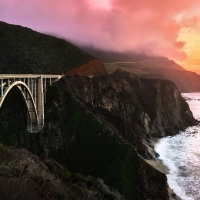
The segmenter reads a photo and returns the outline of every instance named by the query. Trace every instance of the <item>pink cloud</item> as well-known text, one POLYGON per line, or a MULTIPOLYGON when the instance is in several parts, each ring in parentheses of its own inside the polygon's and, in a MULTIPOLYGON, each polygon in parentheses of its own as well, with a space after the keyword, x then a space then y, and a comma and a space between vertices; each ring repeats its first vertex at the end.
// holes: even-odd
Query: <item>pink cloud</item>
POLYGON ((89 44, 105 49, 109 49, 121 51, 128 50, 143 51, 150 54, 155 54, 164 55, 174 59, 183 59, 186 55, 182 49, 184 46, 184 41, 177 41, 178 35, 181 29, 186 26, 195 26, 199 22, 198 18, 192 15, 193 10, 200 6, 200 0, 180 0, 182 1, 172 0, 165 1, 157 0, 103 0, 100 5, 98 0, 58 0, 60 1, 52 0, 29 0, 1 0, 0 5, 0 20, 10 23, 29 27, 42 32, 54 34, 67 39, 83 44, 89 44))

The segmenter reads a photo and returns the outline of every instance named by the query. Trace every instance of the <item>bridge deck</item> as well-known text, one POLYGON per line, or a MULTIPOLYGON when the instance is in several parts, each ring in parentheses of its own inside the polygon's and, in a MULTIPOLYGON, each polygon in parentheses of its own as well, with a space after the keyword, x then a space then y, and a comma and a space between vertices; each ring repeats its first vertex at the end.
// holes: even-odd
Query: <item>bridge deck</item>
POLYGON ((0 74, 0 79, 13 78, 60 78, 64 76, 65 75, 59 75, 43 74, 0 74))

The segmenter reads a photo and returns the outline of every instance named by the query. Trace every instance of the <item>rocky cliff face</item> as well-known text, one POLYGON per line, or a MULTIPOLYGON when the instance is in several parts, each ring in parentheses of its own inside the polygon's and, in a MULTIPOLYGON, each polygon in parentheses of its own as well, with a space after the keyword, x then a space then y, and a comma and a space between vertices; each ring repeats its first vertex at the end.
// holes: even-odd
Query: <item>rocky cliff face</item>
MULTIPOLYGON (((139 200, 148 199, 168 199, 166 176, 153 168, 145 162, 130 143, 121 136, 119 131, 111 124, 103 119, 100 114, 93 114, 89 107, 74 97, 69 91, 64 80, 59 82, 57 86, 53 86, 49 88, 45 112, 45 126, 42 132, 37 134, 31 134, 26 131, 23 125, 16 127, 19 121, 23 119, 21 115, 11 118, 11 111, 20 113, 19 106, 13 107, 7 112, 10 116, 6 119, 6 112, 10 108, 3 107, 1 115, 5 118, 0 124, 0 141, 7 145, 24 147, 39 155, 48 156, 63 164, 72 172, 77 172, 87 176, 88 175, 103 179, 105 183, 119 192, 126 199, 135 199, 139 200)), ((23 99, 16 101, 23 106, 23 99)), ((11 103, 13 98, 11 93, 10 99, 11 103)), ((6 105, 9 106, 8 100, 6 105)), ((26 117, 25 112, 23 117, 26 117)))
POLYGON ((165 81, 142 78, 120 70, 117 70, 114 74, 98 77, 89 78, 85 77, 69 77, 65 79, 67 86, 72 94, 85 103, 90 106, 93 112, 101 115, 103 119, 115 126, 120 132, 120 134, 135 146, 136 146, 139 153, 145 157, 151 157, 151 149, 146 148, 148 140, 151 136, 158 137, 163 137, 163 136, 176 134, 178 130, 188 126, 194 124, 194 119, 188 105, 182 97, 179 91, 176 87, 174 83, 166 80, 165 81))
MULTIPOLYGON (((79 172, 85 175, 89 174, 95 177, 99 177, 103 179, 107 185, 117 189, 119 193, 125 197, 125 199, 135 199, 139 200, 148 199, 168 199, 166 176, 149 165, 145 161, 138 153, 134 146, 126 139, 116 127, 104 118, 101 112, 93 112, 92 107, 88 104, 80 99, 76 98, 69 90, 67 83, 73 77, 69 77, 59 81, 55 87, 50 88, 49 93, 49 99, 51 99, 46 106, 46 125, 42 133, 44 153, 56 159, 65 164, 70 171, 75 172, 79 172)), ((76 76, 78 81, 80 77, 76 76)), ((89 78, 85 77, 86 79, 90 80, 89 78)))

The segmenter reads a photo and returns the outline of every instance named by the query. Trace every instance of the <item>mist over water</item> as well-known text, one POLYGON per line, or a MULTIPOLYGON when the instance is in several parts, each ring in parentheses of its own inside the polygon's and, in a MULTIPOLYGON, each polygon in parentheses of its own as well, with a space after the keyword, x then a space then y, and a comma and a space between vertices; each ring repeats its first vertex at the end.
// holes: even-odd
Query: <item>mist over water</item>
MULTIPOLYGON (((160 155, 159 159, 161 159, 165 165, 169 168, 169 174, 167 174, 168 182, 169 186, 174 190, 174 192, 184 200, 200 200, 200 126, 193 126, 188 128, 184 131, 179 132, 179 134, 175 136, 171 137, 167 137, 160 140, 155 147, 155 149, 160 155)), ((196 119, 200 119, 200 93, 183 93, 182 95, 187 101, 193 114, 196 119)))

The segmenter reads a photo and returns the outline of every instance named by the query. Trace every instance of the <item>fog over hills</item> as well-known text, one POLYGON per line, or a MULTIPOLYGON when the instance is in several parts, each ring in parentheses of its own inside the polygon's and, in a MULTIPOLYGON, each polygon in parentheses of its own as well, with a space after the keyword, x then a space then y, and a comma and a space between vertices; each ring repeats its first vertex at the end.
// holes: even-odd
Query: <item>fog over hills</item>
POLYGON ((104 50, 91 46, 80 46, 80 48, 87 52, 95 57, 99 58, 101 61, 106 62, 128 62, 135 61, 152 60, 167 60, 169 59, 163 56, 147 55, 146 53, 140 52, 136 52, 130 51, 124 52, 114 51, 104 50))
POLYGON ((177 86, 181 92, 200 92, 200 75, 194 72, 188 71, 174 61, 167 58, 163 56, 155 56, 143 54, 144 53, 124 52, 105 51, 89 46, 91 47, 80 47, 87 52, 103 61, 108 71, 108 72, 112 73, 118 68, 132 73, 143 77, 161 79, 168 79, 174 82, 177 86))

